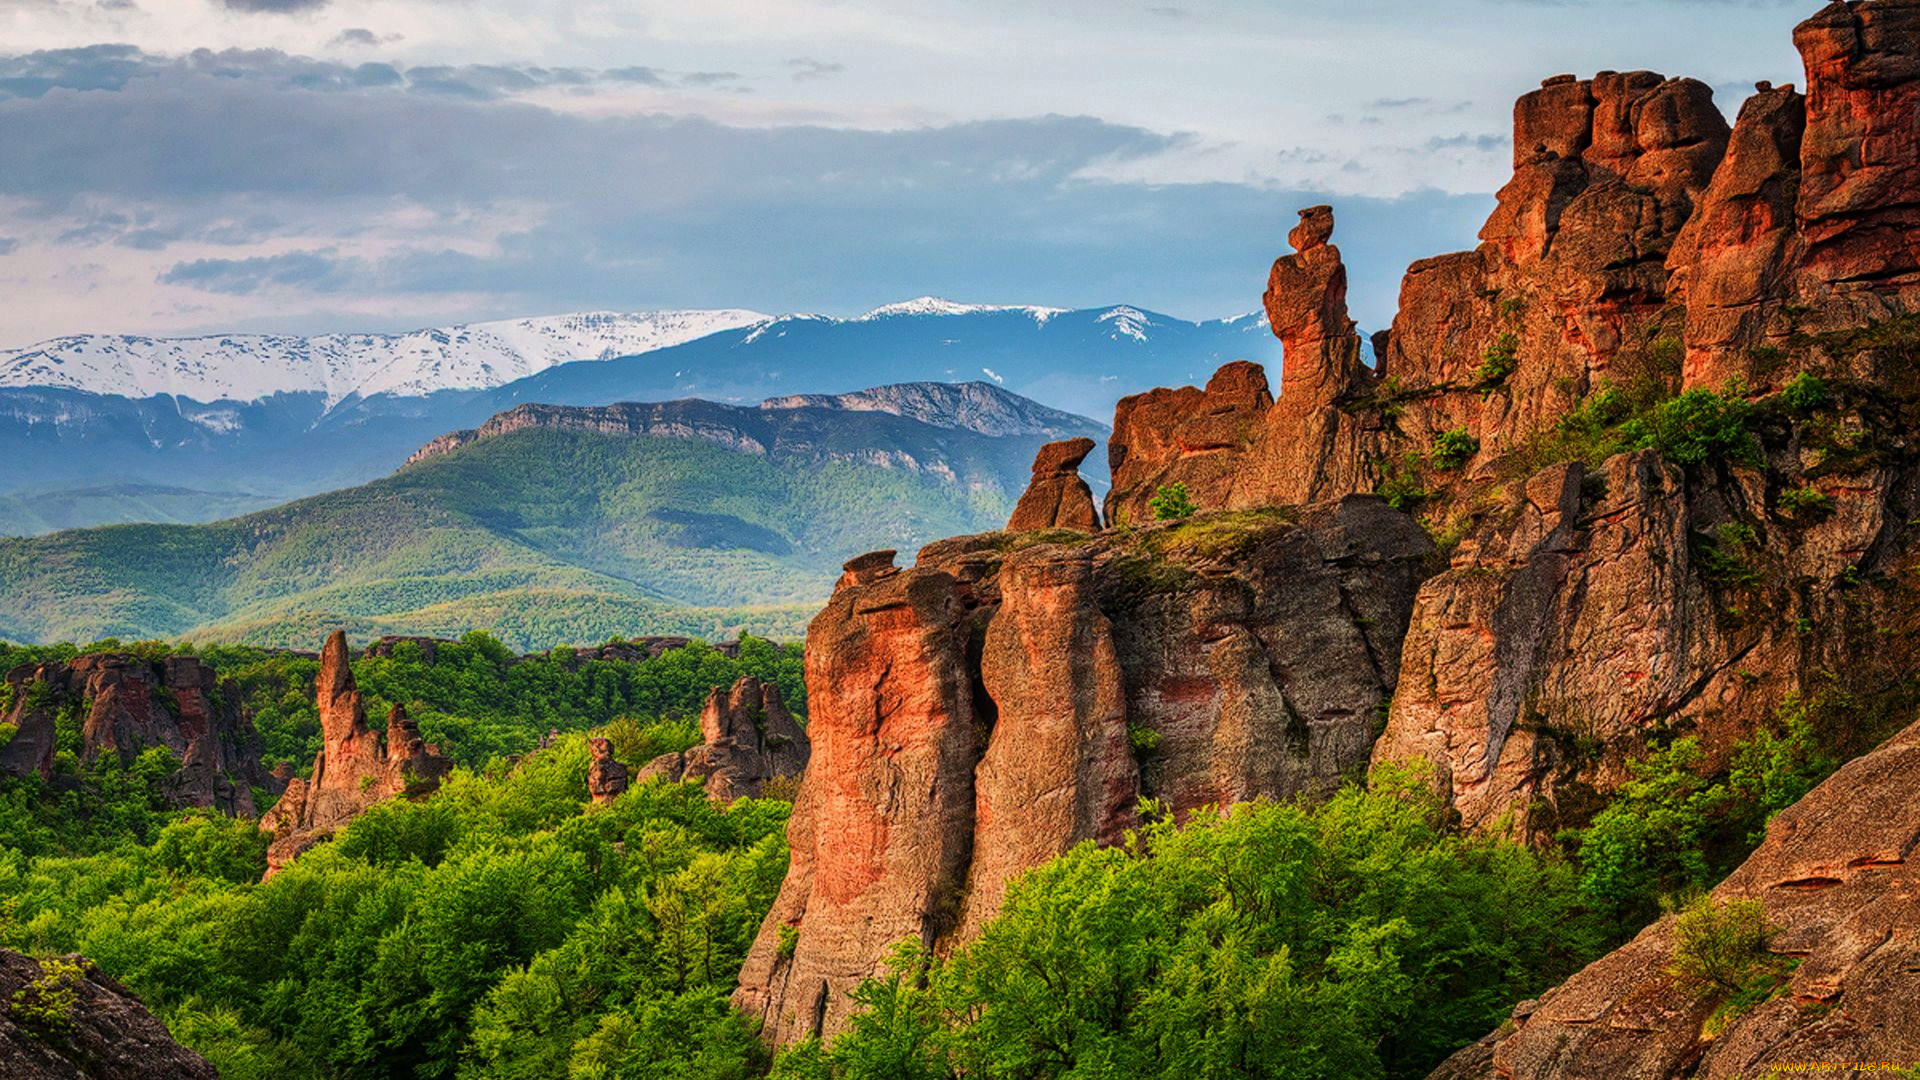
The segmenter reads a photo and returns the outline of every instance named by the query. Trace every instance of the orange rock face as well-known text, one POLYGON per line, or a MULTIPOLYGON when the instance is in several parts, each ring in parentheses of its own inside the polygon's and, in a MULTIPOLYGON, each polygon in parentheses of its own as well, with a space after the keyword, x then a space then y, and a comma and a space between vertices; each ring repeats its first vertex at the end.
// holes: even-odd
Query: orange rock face
MULTIPOLYGON (((1372 338, 1379 368, 1364 365, 1329 207, 1304 209, 1266 283, 1265 312, 1286 353, 1277 397, 1257 364, 1228 363, 1202 388, 1158 389, 1122 400, 1115 413, 1104 531, 1076 541, 1001 533, 931 544, 903 571, 890 551, 852 560, 808 638, 815 753, 791 825, 792 871, 751 952, 736 1001, 781 1042, 844 1026, 853 989, 906 936, 946 950, 976 934, 1018 872, 1081 841, 1115 843, 1134 822, 1135 796, 1159 800, 1177 814, 1248 799, 1322 794, 1368 765, 1428 760, 1466 826, 1538 838, 1587 821, 1659 736, 1695 735, 1714 768, 1786 702, 1827 692, 1866 702, 1910 691, 1920 637, 1920 438, 1920 230, 1920 0, 1832 3, 1795 33, 1807 67, 1806 93, 1763 85, 1730 128, 1704 83, 1643 72, 1552 77, 1514 107, 1515 165, 1474 250, 1420 261, 1407 270, 1393 327, 1372 338), (1832 384, 1820 406, 1767 398, 1747 421, 1753 444, 1686 448, 1708 425, 1696 417, 1632 450, 1615 417, 1611 443, 1562 421, 1612 387, 1668 398, 1694 388, 1759 398, 1807 371, 1832 384), (1151 522, 1154 493, 1179 482, 1201 510, 1190 522, 1151 522), (1445 564, 1413 518, 1366 494, 1388 487, 1448 543, 1445 564)), ((1774 1058, 1914 1057, 1913 1025, 1882 1006, 1913 999, 1902 864, 1912 829, 1867 843, 1897 810, 1866 798, 1850 838, 1837 778, 1727 886, 1761 896, 1809 950, 1794 992, 1840 1008, 1828 1022, 1769 1005, 1742 1033, 1701 1044, 1699 1011, 1657 985, 1664 938, 1624 949, 1440 1076, 1560 1077, 1741 1075, 1774 1058), (1827 915, 1791 907, 1803 895, 1859 888, 1827 915), (1818 823, 1820 840, 1798 848, 1790 833, 1818 823)), ((1037 472, 1016 525, 1057 528, 1061 500, 1037 472)), ((1855 775, 1862 784, 1911 765, 1904 749, 1855 775)))
POLYGON ((344 631, 335 631, 325 642, 315 691, 324 742, 307 780, 293 779, 260 826, 275 837, 268 851, 269 877, 376 803, 400 796, 417 796, 433 790, 452 769, 452 762, 420 737, 417 726, 397 704, 390 713, 385 736, 368 728, 365 706, 350 669, 344 631))
POLYGON ((1016 506, 1007 527, 1008 531, 1063 529, 1089 533, 1098 531, 1100 523, 1090 487, 1079 474, 1079 467, 1096 445, 1092 439, 1081 438, 1047 444, 1037 453, 1029 486, 1016 506))
POLYGON ((939 948, 966 940, 993 913, 1013 876, 1083 840, 1116 843, 1132 825, 1140 796, 1162 799, 1176 815, 1227 802, 1328 790, 1365 758, 1399 660, 1399 636, 1432 545, 1412 521, 1367 496, 1282 514, 1255 515, 1223 549, 1184 547, 1185 526, 1166 525, 1072 543, 1018 543, 1009 533, 962 538, 923 548, 915 567, 894 569, 891 556, 856 560, 808 634, 811 759, 789 831, 793 857, 787 880, 751 952, 735 1000, 779 1041, 838 1031, 851 1011, 850 990, 882 969, 891 944, 909 936, 939 948))
POLYGON ((688 780, 703 783, 711 799, 726 804, 740 798, 758 798, 769 781, 795 778, 807 768, 811 744, 807 734, 785 709, 778 687, 752 676, 742 676, 730 690, 714 686, 707 697, 700 722, 703 743, 685 752, 663 755, 641 768, 640 779, 688 780))

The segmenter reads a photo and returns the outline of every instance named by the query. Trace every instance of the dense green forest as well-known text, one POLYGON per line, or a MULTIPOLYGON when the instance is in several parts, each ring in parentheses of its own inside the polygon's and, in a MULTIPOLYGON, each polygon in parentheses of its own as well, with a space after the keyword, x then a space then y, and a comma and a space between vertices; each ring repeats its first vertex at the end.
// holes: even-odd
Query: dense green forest
MULTIPOLYGON (((381 805, 265 884, 265 837, 253 823, 164 808, 164 782, 176 763, 156 749, 126 767, 112 754, 89 766, 63 746, 54 778, 0 782, 0 944, 41 955, 80 951, 134 990, 228 1078, 479 1078, 880 1080, 884 1078, 1413 1078, 1499 1023, 1516 1000, 1538 993, 1720 879, 1757 843, 1761 826, 1857 749, 1870 708, 1836 695, 1788 705, 1715 773, 1691 739, 1674 739, 1635 766, 1633 779, 1590 823, 1543 844, 1461 833, 1423 775, 1382 770, 1325 802, 1253 803, 1176 824, 1148 802, 1145 826, 1119 848, 1080 847, 1024 876, 977 942, 939 958, 903 943, 890 974, 857 991, 868 1011, 830 1045, 799 1044, 773 1059, 727 1002, 743 957, 785 874, 787 803, 760 799, 717 808, 695 785, 642 784, 603 808, 589 805, 583 731, 605 732, 630 766, 697 741, 692 718, 707 690, 749 672, 774 681, 804 711, 799 649, 748 639, 735 659, 699 642, 637 664, 584 660, 569 649, 521 659, 477 633, 427 658, 411 643, 353 663, 370 703, 404 702, 462 763, 437 794, 381 805), (532 749, 550 726, 567 733, 547 749, 532 749)), ((311 698, 315 660, 246 646, 197 649, 239 687, 275 757, 309 761, 318 736, 311 698)), ((74 646, 0 647, 0 666, 74 655, 74 646)), ((102 642, 88 647, 161 654, 182 646, 102 642)))
MULTIPOLYGON (((842 462, 775 461, 696 440, 525 430, 484 440, 373 482, 209 525, 126 525, 0 541, 0 638, 32 641, 164 637, 306 648, 315 625, 341 626, 360 637, 394 634, 451 635, 478 628, 521 650, 607 638, 636 626, 717 640, 749 632, 797 640, 847 555, 886 546, 908 549, 940 537, 999 527, 1012 507, 1001 489, 947 482, 933 472, 842 462)), ((942 459, 967 460, 968 446, 1012 442, 948 431, 942 459)))

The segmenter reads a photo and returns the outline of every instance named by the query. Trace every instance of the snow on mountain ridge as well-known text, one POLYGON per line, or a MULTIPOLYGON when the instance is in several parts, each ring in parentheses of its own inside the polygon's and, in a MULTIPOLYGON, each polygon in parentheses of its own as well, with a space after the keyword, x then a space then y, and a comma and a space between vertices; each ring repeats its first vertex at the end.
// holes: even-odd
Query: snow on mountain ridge
POLYGON ((866 321, 884 317, 902 315, 935 315, 948 316, 1003 312, 1019 312, 1028 314, 1041 324, 1053 316, 1065 313, 1067 309, 1027 305, 988 305, 959 303, 932 296, 922 296, 910 300, 883 305, 866 312, 853 321, 866 321))
POLYGON ((336 334, 313 337, 235 334, 173 339, 106 335, 74 335, 0 353, 0 387, 53 387, 138 398, 165 395, 210 402, 220 400, 253 401, 279 393, 323 391, 330 405, 353 395, 420 396, 444 389, 481 389, 501 385, 563 363, 637 354, 769 320, 759 312, 726 309, 629 313, 594 312, 483 322, 393 334, 336 334))

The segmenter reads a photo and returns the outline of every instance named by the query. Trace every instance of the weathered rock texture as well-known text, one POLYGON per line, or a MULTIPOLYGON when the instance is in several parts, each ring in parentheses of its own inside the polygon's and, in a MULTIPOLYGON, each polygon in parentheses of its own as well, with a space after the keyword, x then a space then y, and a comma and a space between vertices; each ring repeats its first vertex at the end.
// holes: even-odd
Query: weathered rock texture
POLYGON ((1116 842, 1132 824, 1140 796, 1159 798, 1181 815, 1209 805, 1327 790, 1364 763, 1399 664, 1400 634, 1432 546, 1423 531, 1376 498, 1362 496, 1287 512, 1261 511, 1058 544, 995 533, 932 544, 908 570, 895 569, 891 552, 855 560, 808 634, 807 670, 813 756, 788 830, 793 856, 787 881, 749 957, 736 1001, 781 1041, 839 1029, 852 1007, 846 992, 881 969, 890 944, 908 936, 942 947, 964 940, 995 911, 1011 877, 1085 839, 1116 842), (794 949, 782 956, 780 936, 798 931, 794 949))
POLYGON ((1079 467, 1096 445, 1092 439, 1080 438, 1044 445, 1036 456, 1031 481, 1015 508, 1007 527, 1008 531, 1063 529, 1089 533, 1098 531, 1100 524, 1091 489, 1079 473, 1079 467))
POLYGON ((602 737, 588 740, 592 759, 587 779, 589 795, 595 804, 609 803, 629 788, 629 773, 626 767, 614 758, 612 742, 602 737))
MULTIPOLYGON (((1658 357, 1626 377, 1672 379, 1676 388, 1722 389, 1736 377, 1754 394, 1811 371, 1839 388, 1828 413, 1812 421, 1777 410, 1763 417, 1764 460, 1758 468, 1720 460, 1685 469, 1640 453, 1593 468, 1572 465, 1507 484, 1503 510, 1473 530, 1418 603, 1400 690, 1375 760, 1434 759, 1468 823, 1544 832, 1582 819, 1644 749, 1647 732, 1671 725, 1692 729, 1718 759, 1789 696, 1838 691, 1869 699, 1908 677, 1915 600, 1901 580, 1920 545, 1911 530, 1920 471, 1912 443, 1916 413, 1916 265, 1904 227, 1920 196, 1920 7, 1884 0, 1830 5, 1795 33, 1808 69, 1808 94, 1764 85, 1745 105, 1707 184, 1694 182, 1715 121, 1693 115, 1694 90, 1660 107, 1698 139, 1671 148, 1685 168, 1659 171, 1648 206, 1694 206, 1676 231, 1659 215, 1663 263, 1635 262, 1631 297, 1648 298, 1663 273, 1667 312, 1652 317, 1639 298, 1619 340, 1684 331, 1684 364, 1662 371, 1658 357)), ((1485 412, 1475 421, 1484 447, 1520 445, 1538 430, 1513 417, 1494 428, 1485 412)), ((1558 129, 1541 107, 1576 84, 1558 83, 1523 101, 1516 129, 1558 129)), ((1488 225, 1515 266, 1532 256, 1531 232, 1488 225)), ((1565 355, 1548 368, 1587 386, 1603 369, 1590 363, 1581 377, 1565 355)), ((1548 249, 1568 251, 1569 209, 1548 249)), ((1578 313, 1597 301, 1568 294, 1559 306, 1578 313)), ((1493 461, 1476 478, 1489 488, 1503 473, 1493 461)), ((1525 344, 1513 380, 1529 377, 1525 344)), ((1410 411, 1441 408, 1439 396, 1410 411)))
POLYGON ((79 967, 80 974, 57 982, 75 993, 68 1026, 52 1031, 12 1007, 17 995, 25 993, 30 1005, 36 994, 34 985, 49 977, 38 961, 12 950, 0 949, 0 1075, 12 1080, 218 1080, 215 1068, 199 1055, 175 1042, 164 1024, 152 1015, 129 991, 99 971, 91 962, 77 955, 64 958, 79 967))
POLYGON ((1767 1075, 1775 1063, 1920 1061, 1920 874, 1911 858, 1920 846, 1920 725, 1914 725, 1872 753, 1846 766, 1771 823, 1763 845, 1712 894, 1717 901, 1759 900, 1777 931, 1770 948, 1800 961, 1780 995, 1752 1008, 1711 1038, 1702 1033, 1719 1001, 1665 974, 1674 952, 1674 916, 1664 918, 1548 994, 1516 1010, 1514 1031, 1465 1052, 1436 1077, 1547 1080, 1690 1077, 1718 1080, 1767 1075))
POLYGON ((66 661, 19 667, 6 676, 12 708, 0 721, 13 727, 12 739, 0 748, 0 775, 50 774, 55 760, 57 728, 65 723, 78 728, 80 755, 90 764, 109 754, 129 765, 146 749, 165 749, 180 759, 180 767, 168 783, 167 796, 174 806, 214 808, 233 816, 255 816, 254 787, 277 793, 281 786, 260 762, 261 741, 249 717, 238 707, 239 691, 196 657, 173 657, 152 661, 124 654, 92 654, 66 661))
POLYGON ((336 630, 325 642, 315 689, 323 742, 308 779, 290 781, 283 796, 262 820, 261 827, 275 837, 268 851, 268 877, 292 862, 300 853, 325 840, 373 804, 401 796, 415 797, 434 790, 452 768, 452 761, 422 739, 417 726, 398 704, 391 709, 384 735, 368 727, 365 706, 350 669, 345 632, 336 630))
MULTIPOLYGON (((997 907, 1009 876, 1081 840, 1115 842, 1131 824, 1135 795, 1154 796, 1183 814, 1208 804, 1322 791, 1368 765, 1428 759, 1467 826, 1539 837, 1587 822, 1657 736, 1698 735, 1711 769, 1793 698, 1897 713, 1914 703, 1920 639, 1920 239, 1920 0, 1833 3, 1797 30, 1807 92, 1762 86, 1730 128, 1704 83, 1643 72, 1554 77, 1516 103, 1514 170, 1472 251, 1421 261, 1407 271, 1393 327, 1372 337, 1378 370, 1363 365, 1330 208, 1305 209, 1263 297, 1286 360, 1277 397, 1257 364, 1228 363, 1202 388, 1157 389, 1120 402, 1109 447, 1108 530, 1072 544, 1026 532, 934 543, 903 571, 887 551, 852 561, 810 633, 807 664, 816 755, 794 810, 790 876, 748 960, 736 1001, 781 1042, 843 1026, 852 989, 903 936, 943 949, 966 940, 997 907), (1624 416, 1694 388, 1751 403, 1752 452, 1686 443, 1712 427, 1695 416, 1652 438, 1624 416), (1175 526, 1150 523, 1155 492, 1182 483, 1202 513, 1175 526), (1447 548, 1438 560, 1424 531, 1367 491, 1416 507, 1447 548), (1824 394, 1773 394, 1803 372, 1824 379, 1824 394)), ((1459 1076, 1497 1057, 1490 1041, 1453 1064, 1459 1076)), ((1873 1017, 1891 983, 1879 982, 1857 1016, 1873 1017)), ((1619 1053, 1607 1075, 1648 1076, 1619 1053)), ((1622 1005, 1619 1039, 1641 1022, 1622 1005)), ((1540 1076, 1530 1058, 1502 1076, 1540 1076)))
POLYGON ((663 755, 643 767, 639 779, 661 778, 671 781, 700 781, 714 801, 723 802, 759 797, 768 781, 798 777, 807 768, 811 749, 808 735, 785 709, 778 687, 752 676, 743 676, 729 689, 713 687, 705 703, 700 720, 702 743, 686 752, 663 755))

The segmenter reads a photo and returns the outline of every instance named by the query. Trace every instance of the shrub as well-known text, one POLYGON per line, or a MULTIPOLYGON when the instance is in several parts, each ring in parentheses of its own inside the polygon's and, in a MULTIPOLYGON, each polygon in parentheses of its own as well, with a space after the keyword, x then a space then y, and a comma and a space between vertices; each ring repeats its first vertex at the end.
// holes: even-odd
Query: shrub
POLYGON ((1481 362, 1475 372, 1476 381, 1486 390, 1504 382, 1517 367, 1518 335, 1511 331, 1503 331, 1482 353, 1481 362))
POLYGON ((1781 393, 1783 402, 1791 409, 1804 413, 1812 412, 1827 405, 1831 399, 1831 394, 1824 381, 1812 373, 1802 371, 1786 384, 1781 393))
POLYGON ((1149 502, 1149 507, 1155 519, 1160 521, 1181 519, 1190 516, 1199 509, 1192 500, 1185 482, 1175 482, 1171 484, 1160 486, 1149 502))
POLYGON ((1810 485, 1783 490, 1779 495, 1778 506, 1783 513, 1792 518, 1800 520, 1811 520, 1824 515, 1832 509, 1835 500, 1810 485))
POLYGON ((1795 963, 1770 951, 1770 942, 1777 930, 1768 921, 1761 902, 1749 899, 1722 903, 1705 894, 1682 911, 1675 922, 1673 952, 1666 971, 1702 998, 1720 1002, 1707 1024, 1708 1034, 1715 1034, 1748 1009, 1770 998, 1783 986, 1795 963))
POLYGON ((1622 437, 1630 449, 1654 449, 1676 464, 1699 465, 1718 459, 1757 465, 1761 459, 1759 442, 1749 428, 1750 406, 1735 396, 1725 396, 1697 388, 1653 407, 1647 415, 1630 421, 1622 429, 1622 437))
POLYGON ((11 1013, 28 1031, 43 1037, 56 1036, 72 1028, 72 1009, 77 1001, 77 988, 85 973, 79 962, 62 957, 49 957, 39 961, 41 975, 15 993, 9 1007, 11 1013))
POLYGON ((1402 459, 1387 459, 1382 462, 1382 477, 1375 491, 1396 509, 1407 510, 1426 500, 1431 494, 1425 487, 1420 475, 1417 455, 1410 455, 1402 459))
POLYGON ((1473 457, 1480 450, 1480 443, 1463 427, 1459 427, 1437 435, 1429 454, 1429 460, 1436 468, 1448 470, 1460 467, 1473 457))
POLYGON ((1632 775, 1580 837, 1579 854, 1583 869, 1580 889, 1597 908, 1612 915, 1617 929, 1624 931, 1643 925, 1658 913, 1660 897, 1703 887, 1712 873, 1705 852, 1714 820, 1723 810, 1729 795, 1724 786, 1713 784, 1698 771, 1705 759, 1696 739, 1686 737, 1630 766, 1632 775))

